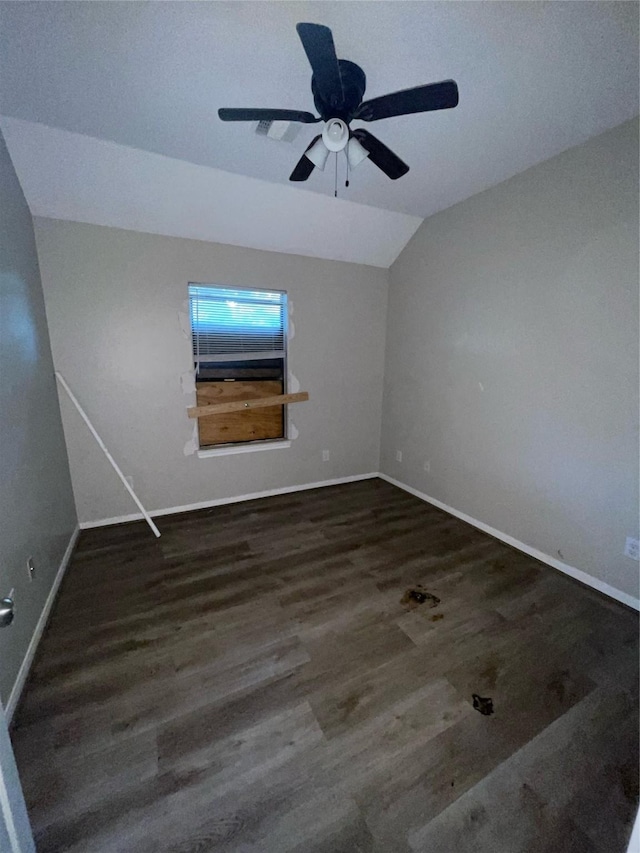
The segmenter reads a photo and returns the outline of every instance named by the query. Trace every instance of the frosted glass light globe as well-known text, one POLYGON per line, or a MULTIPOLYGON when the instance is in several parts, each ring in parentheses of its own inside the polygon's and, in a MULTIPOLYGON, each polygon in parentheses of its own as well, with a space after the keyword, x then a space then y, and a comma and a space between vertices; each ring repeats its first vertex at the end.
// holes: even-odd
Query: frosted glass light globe
POLYGON ((349 131, 346 124, 343 120, 335 118, 328 121, 323 128, 322 137, 327 148, 331 151, 336 152, 344 149, 349 139, 349 131))
POLYGON ((329 122, 328 131, 328 135, 331 140, 335 142, 340 142, 344 134, 344 131, 341 123, 336 120, 329 122))

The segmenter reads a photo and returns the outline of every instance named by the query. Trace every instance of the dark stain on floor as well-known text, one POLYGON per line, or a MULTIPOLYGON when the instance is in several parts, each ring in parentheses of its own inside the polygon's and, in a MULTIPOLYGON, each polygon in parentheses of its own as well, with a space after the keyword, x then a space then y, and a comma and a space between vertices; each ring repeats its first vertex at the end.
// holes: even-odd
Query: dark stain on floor
POLYGON ((486 809, 482 806, 474 806, 468 813, 466 822, 468 823, 469 827, 475 830, 486 824, 489 818, 486 809))
POLYGON ((410 610, 427 602, 430 608, 434 608, 440 603, 440 599, 436 596, 428 592, 422 585, 419 584, 407 590, 401 598, 400 602, 406 609, 410 610))
POLYGON ((619 768, 620 780, 623 792, 626 799, 635 807, 640 794, 640 782, 638 778, 637 768, 634 761, 627 763, 619 768))
POLYGON ((489 662, 485 668, 479 675, 488 688, 491 689, 496 686, 498 670, 495 662, 489 662))
POLYGON ((548 682, 547 687, 549 691, 555 694, 559 702, 563 702, 566 694, 566 689, 565 680, 569 675, 569 671, 563 670, 548 682))
POLYGON ((442 620, 444 618, 444 614, 440 613, 432 616, 431 617, 431 621, 434 622, 442 620))
POLYGON ((356 709, 360 702, 360 697, 354 694, 352 694, 337 704, 338 709, 342 712, 343 719, 345 719, 356 709))
POLYGON ((494 713, 493 700, 489 697, 482 697, 477 694, 472 694, 473 704, 473 708, 477 710, 484 715, 490 715, 494 713))

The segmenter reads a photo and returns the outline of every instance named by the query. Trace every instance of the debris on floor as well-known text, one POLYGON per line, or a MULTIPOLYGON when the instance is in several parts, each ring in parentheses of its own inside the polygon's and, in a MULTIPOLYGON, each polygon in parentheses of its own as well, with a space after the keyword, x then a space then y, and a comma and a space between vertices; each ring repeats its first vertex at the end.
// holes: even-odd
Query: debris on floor
POLYGON ((488 697, 482 697, 477 694, 472 694, 473 704, 473 708, 477 710, 484 715, 490 715, 494 713, 493 700, 488 697))
POLYGON ((431 616, 431 621, 434 622, 442 620, 444 618, 444 614, 440 613, 431 616))
POLYGON ((436 607, 440 602, 439 598, 426 590, 419 584, 407 590, 401 598, 400 603, 409 610, 428 602, 430 608, 436 607))

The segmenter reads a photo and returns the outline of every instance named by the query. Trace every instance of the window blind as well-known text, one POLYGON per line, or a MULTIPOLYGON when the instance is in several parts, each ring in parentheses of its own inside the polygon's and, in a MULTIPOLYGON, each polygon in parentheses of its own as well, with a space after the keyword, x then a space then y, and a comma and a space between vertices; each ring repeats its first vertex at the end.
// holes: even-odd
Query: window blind
POLYGON ((189 285, 189 294, 193 352, 195 362, 224 361, 234 359, 250 359, 284 357, 286 337, 286 292, 237 289, 213 286, 189 285))

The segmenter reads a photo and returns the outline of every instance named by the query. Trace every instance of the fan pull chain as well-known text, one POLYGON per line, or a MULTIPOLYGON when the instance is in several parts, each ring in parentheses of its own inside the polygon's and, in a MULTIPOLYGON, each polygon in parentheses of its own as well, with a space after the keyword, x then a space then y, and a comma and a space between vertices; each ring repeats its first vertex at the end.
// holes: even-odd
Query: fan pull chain
POLYGON ((348 155, 346 155, 346 176, 345 187, 348 188, 349 186, 349 162, 348 155))
POLYGON ((338 173, 338 156, 336 152, 335 159, 335 178, 334 193, 334 197, 337 198, 338 173))

